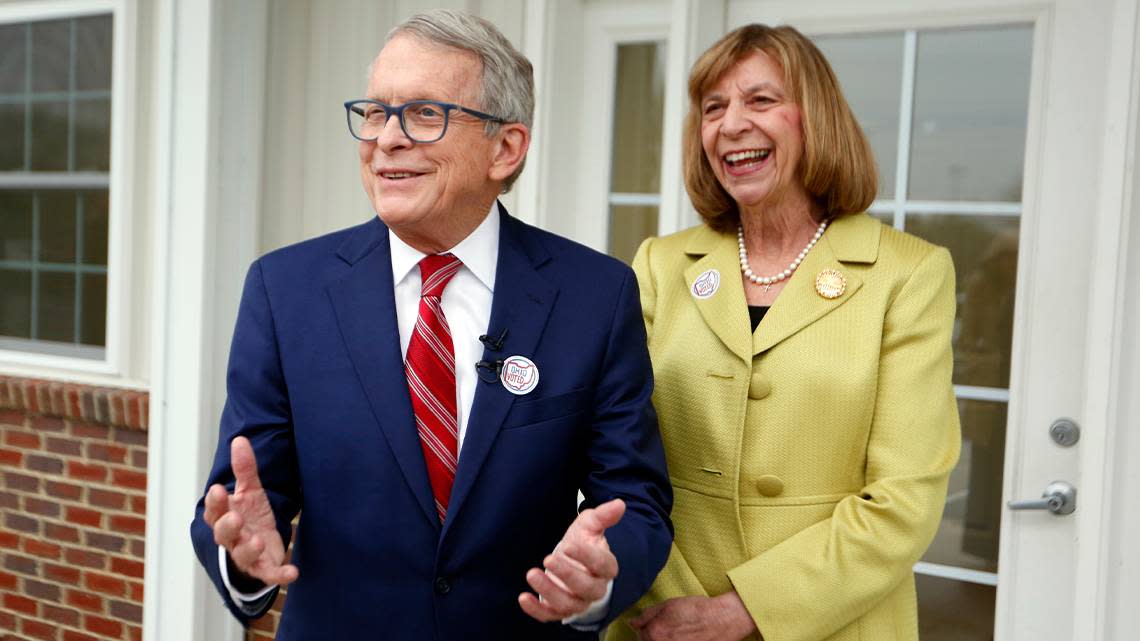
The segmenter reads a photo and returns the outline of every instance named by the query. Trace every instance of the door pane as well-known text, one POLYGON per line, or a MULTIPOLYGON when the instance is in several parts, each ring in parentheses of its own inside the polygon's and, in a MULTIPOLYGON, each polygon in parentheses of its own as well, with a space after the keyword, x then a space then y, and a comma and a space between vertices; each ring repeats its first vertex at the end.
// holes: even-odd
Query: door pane
POLYGON ((29 338, 31 334, 31 271, 0 269, 0 335, 21 338, 29 338))
POLYGON ((68 167, 68 144, 69 125, 68 114, 69 110, 67 102, 46 102, 32 104, 31 156, 31 169, 38 171, 66 171, 68 167))
POLYGON ((110 101, 105 99, 76 101, 74 122, 75 132, 75 171, 110 171, 110 138, 111 108, 110 101))
POLYGON ((955 384, 1001 388, 1008 387, 1011 351, 1018 250, 1019 217, 1013 216, 945 214, 908 214, 905 221, 906 231, 949 249, 955 266, 958 305, 954 336, 954 380, 955 384))
POLYGON ((32 259, 33 217, 32 192, 6 191, 0 190, 0 261, 27 261, 32 259))
POLYGON ((75 213, 76 193, 68 191, 42 191, 38 193, 39 207, 39 237, 40 245, 38 257, 39 261, 50 263, 74 263, 76 259, 76 218, 75 213))
POLYGON ((918 38, 909 191, 909 198, 915 200, 985 201, 1020 202, 1032 47, 1032 26, 1005 26, 985 29, 920 32, 918 38))
POLYGON ((71 20, 53 20, 32 23, 32 91, 39 93, 44 92, 67 91, 69 87, 70 33, 71 20))
POLYGON ((656 206, 611 206, 610 211, 610 229, 609 246, 611 255, 627 263, 631 263, 638 247, 645 238, 656 235, 658 230, 658 211, 656 206))
POLYGON ((878 197, 884 199, 894 198, 899 128, 899 103, 901 91, 903 60, 903 33, 851 36, 822 36, 815 39, 817 45, 827 58, 840 81, 844 94, 872 147, 878 167, 878 197))
POLYGON ((75 19, 76 37, 76 89, 81 90, 109 90, 111 86, 112 34, 112 17, 107 15, 75 19))
POLYGON ((996 588, 992 586, 982 585, 930 576, 918 575, 916 579, 919 610, 919 638, 923 641, 993 641, 996 588))
POLYGON ((23 104, 0 103, 0 140, 4 141, 0 146, 0 171, 18 171, 24 169, 25 139, 25 116, 26 110, 23 104))
POLYGON ((75 298, 76 274, 72 272, 40 272, 39 300, 37 321, 38 327, 37 339, 61 342, 74 342, 75 298))
POLYGON ((9 94, 23 94, 26 90, 26 37, 27 27, 23 24, 6 24, 0 26, 0 95, 9 94))
POLYGON ((617 48, 617 71, 616 76, 611 169, 611 191, 626 193, 658 193, 661 160, 664 78, 664 46, 657 43, 620 44, 617 48))

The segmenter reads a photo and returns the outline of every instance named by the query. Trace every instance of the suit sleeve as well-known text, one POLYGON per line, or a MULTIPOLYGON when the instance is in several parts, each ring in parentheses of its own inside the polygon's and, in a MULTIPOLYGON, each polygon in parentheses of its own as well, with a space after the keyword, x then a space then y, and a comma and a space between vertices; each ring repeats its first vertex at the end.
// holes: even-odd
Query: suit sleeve
POLYGON ((952 380, 951 332, 955 307, 953 266, 946 249, 936 249, 922 259, 892 302, 885 315, 874 416, 867 445, 866 484, 859 493, 839 501, 831 517, 803 530, 727 573, 766 641, 808 641, 826 638, 876 605, 882 597, 907 577, 937 531, 943 509, 948 477, 959 456, 960 433, 952 380))
MULTIPOLYGON (((220 423, 218 442, 213 464, 207 479, 206 488, 218 482, 232 492, 235 484, 230 462, 230 442, 238 435, 249 438, 257 460, 259 475, 275 515, 278 530, 286 547, 291 537, 291 520, 299 512, 300 494, 289 401, 279 355, 273 316, 260 261, 254 263, 247 274, 231 346, 227 377, 227 397, 220 423)), ((191 526, 191 536, 196 554, 230 610, 243 625, 264 614, 272 604, 274 598, 267 598, 251 606, 234 602, 222 578, 219 553, 211 529, 203 520, 204 496, 199 500, 191 526)))
POLYGON ((594 415, 588 454, 589 467, 582 489, 588 507, 620 497, 626 504, 626 511, 621 521, 606 532, 606 539, 619 564, 619 572, 614 581, 609 611, 599 625, 604 626, 632 605, 647 590, 666 560, 674 535, 669 515, 672 505, 672 494, 655 413, 651 404, 652 374, 638 299, 638 288, 633 274, 627 268, 616 303, 595 395, 594 415))
MULTIPOLYGON (((704 587, 700 582, 677 546, 672 544, 666 564, 657 577, 650 590, 637 605, 638 610, 674 598, 685 596, 708 596, 704 587)), ((643 319, 646 329, 648 340, 652 341, 654 319, 657 307, 657 295, 656 278, 652 271, 650 254, 654 238, 647 238, 640 246, 633 261, 633 268, 638 281, 643 319)))

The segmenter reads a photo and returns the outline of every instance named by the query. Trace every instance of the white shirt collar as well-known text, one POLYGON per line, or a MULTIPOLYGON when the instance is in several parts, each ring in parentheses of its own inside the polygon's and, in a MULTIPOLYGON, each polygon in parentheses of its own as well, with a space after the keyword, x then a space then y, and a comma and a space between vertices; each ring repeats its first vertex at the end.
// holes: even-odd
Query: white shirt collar
MULTIPOLYGON (((488 214, 476 229, 451 249, 441 253, 450 253, 458 257, 469 271, 493 293, 499 241, 500 215, 497 201, 492 204, 488 214)), ((394 284, 401 283, 426 255, 405 243, 389 228, 388 233, 389 237, 393 279, 394 284)))

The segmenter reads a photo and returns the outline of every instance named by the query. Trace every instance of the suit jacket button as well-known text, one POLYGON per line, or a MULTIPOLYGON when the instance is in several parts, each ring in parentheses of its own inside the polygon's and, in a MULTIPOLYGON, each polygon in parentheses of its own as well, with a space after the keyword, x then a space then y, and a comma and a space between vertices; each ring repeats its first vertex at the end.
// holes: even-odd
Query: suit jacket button
POLYGON ((763 475, 756 480, 757 488, 761 495, 768 497, 774 497, 780 495, 784 489, 784 483, 779 477, 772 475, 763 475))
POLYGON ((451 584, 445 577, 437 577, 434 582, 434 588, 436 593, 440 595, 447 595, 451 590, 451 584))
POLYGON ((771 385, 767 379, 761 374, 756 374, 752 376, 749 388, 749 397, 753 399, 762 399, 768 396, 771 391, 771 385))

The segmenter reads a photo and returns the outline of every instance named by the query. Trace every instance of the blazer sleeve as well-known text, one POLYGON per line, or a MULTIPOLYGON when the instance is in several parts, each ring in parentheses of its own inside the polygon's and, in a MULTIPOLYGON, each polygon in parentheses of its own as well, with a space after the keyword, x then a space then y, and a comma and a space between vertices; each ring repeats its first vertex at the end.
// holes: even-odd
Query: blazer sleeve
MULTIPOLYGON (((708 596, 704 587, 700 582, 677 546, 672 544, 666 564, 657 577, 650 590, 637 605, 639 610, 676 597, 701 595, 708 596)), ((656 279, 651 267, 650 254, 654 238, 647 238, 640 246, 633 260, 633 267, 639 285, 642 314, 649 342, 652 338, 657 296, 656 279)))
MULTIPOLYGON (((281 365, 273 316, 260 260, 251 266, 246 278, 231 346, 227 376, 227 397, 220 423, 218 442, 213 464, 206 482, 206 489, 218 482, 233 492, 235 483, 230 462, 230 441, 241 434, 250 440, 257 461, 259 475, 275 515, 278 530, 286 547, 291 539, 291 521, 300 509, 300 492, 288 394, 281 365)), ((198 502, 191 526, 191 536, 196 554, 230 610, 243 625, 265 613, 273 602, 272 597, 256 604, 256 611, 233 601, 221 577, 220 558, 211 528, 203 521, 204 493, 198 502)))
POLYGON ((811 641, 826 638, 875 606, 884 595, 906 578, 937 532, 943 509, 948 477, 957 460, 960 446, 959 422, 952 384, 951 333, 955 308, 953 265, 948 252, 940 247, 921 259, 886 311, 880 357, 878 390, 867 447, 866 484, 859 493, 839 501, 830 518, 814 524, 727 573, 766 641, 811 641))
POLYGON ((619 573, 615 579, 607 617, 596 623, 602 628, 619 615, 646 592, 666 560, 674 536, 670 515, 673 497, 655 413, 651 404, 652 374, 638 302, 638 287, 633 274, 627 269, 614 310, 595 397, 593 423, 588 454, 589 467, 582 489, 588 507, 620 497, 626 504, 626 512, 620 521, 606 532, 606 539, 619 564, 619 573))

